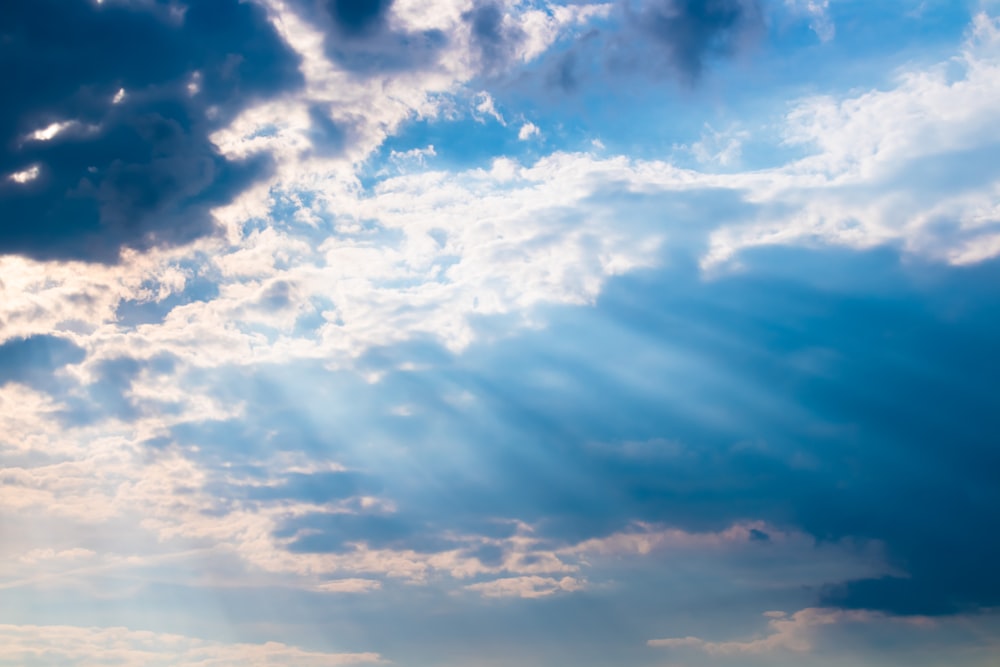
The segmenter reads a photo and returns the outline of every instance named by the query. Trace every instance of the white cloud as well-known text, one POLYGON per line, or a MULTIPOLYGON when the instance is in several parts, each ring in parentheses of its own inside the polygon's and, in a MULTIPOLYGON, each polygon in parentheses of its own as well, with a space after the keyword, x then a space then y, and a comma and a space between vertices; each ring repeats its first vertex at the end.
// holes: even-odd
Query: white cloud
POLYGON ((14 172, 8 175, 8 180, 18 184, 24 184, 34 180, 40 175, 40 167, 37 165, 33 165, 21 171, 14 172))
POLYGON ((988 153, 1000 147, 1000 130, 994 119, 1000 110, 1000 23, 998 19, 978 14, 962 52, 952 60, 929 69, 900 73, 895 87, 837 99, 829 95, 808 99, 796 104, 785 120, 786 143, 816 151, 782 168, 734 177, 733 185, 743 182, 749 201, 771 209, 767 218, 717 230, 711 237, 711 247, 703 263, 708 266, 728 260, 745 248, 759 245, 824 243, 861 249, 888 244, 898 245, 906 252, 955 264, 981 261, 1000 253, 1000 210, 997 205, 1000 188, 1000 174, 988 153))
MULTIPOLYGON (((280 165, 269 185, 289 191, 341 184, 352 188, 355 184, 354 169, 406 120, 435 118, 446 112, 453 98, 477 73, 473 54, 476 48, 463 16, 469 3, 456 1, 435 2, 431 8, 426 0, 410 0, 394 3, 390 19, 400 30, 439 30, 451 37, 432 61, 416 69, 407 69, 365 78, 337 66, 324 55, 324 34, 295 13, 292 6, 282 0, 265 0, 273 25, 293 50, 302 58, 301 71, 307 83, 303 92, 247 109, 228 127, 217 132, 212 138, 225 154, 238 158, 259 150, 266 150, 277 158, 280 165), (337 156, 324 158, 309 154, 310 108, 321 108, 346 134, 345 145, 337 156)), ((554 7, 549 11, 519 7, 507 17, 526 35, 517 56, 524 63, 544 53, 559 36, 609 12, 610 5, 581 5, 568 8, 554 7)), ((475 96, 476 113, 504 122, 489 93, 484 91, 475 96)), ((239 205, 252 205, 253 194, 247 194, 239 205)))
POLYGON ((529 62, 546 51, 561 33, 576 26, 584 26, 595 19, 608 17, 614 7, 613 3, 589 4, 547 5, 544 9, 529 9, 518 14, 517 19, 518 26, 526 37, 518 48, 518 58, 523 62, 529 62))
POLYGON ((77 548, 72 548, 59 551, 49 548, 34 549, 21 556, 20 561, 28 563, 36 563, 41 561, 62 560, 72 560, 87 559, 96 555, 95 552, 89 549, 77 548))
POLYGON ((530 122, 525 122, 519 130, 518 135, 519 140, 526 141, 534 137, 541 137, 541 131, 537 126, 530 122))
POLYGON ((835 27, 828 13, 830 0, 785 0, 786 6, 795 12, 810 17, 810 27, 823 42, 831 41, 835 35, 835 27))
POLYGON ((865 545, 830 543, 819 548, 804 534, 783 532, 761 523, 741 523, 719 532, 694 533, 670 527, 637 524, 622 532, 555 548, 528 525, 517 524, 513 535, 501 538, 472 534, 448 534, 450 545, 434 552, 371 546, 360 533, 343 551, 310 554, 289 548, 304 533, 288 534, 278 530, 294 519, 312 515, 359 514, 391 515, 398 510, 392 499, 361 495, 319 503, 279 495, 254 501, 247 490, 282 487, 288 475, 346 471, 336 460, 318 461, 299 451, 251 461, 232 450, 233 463, 202 458, 191 444, 170 437, 170 424, 227 418, 239 412, 207 413, 212 397, 189 392, 189 405, 174 416, 147 416, 125 423, 111 418, 79 426, 61 424, 56 415, 66 407, 40 392, 10 383, 0 389, 0 448, 6 461, 0 498, 6 533, 0 553, 0 574, 5 588, 74 586, 100 592, 100 581, 110 573, 132 572, 137 582, 155 571, 158 579, 206 586, 282 586, 333 594, 361 594, 379 591, 385 577, 419 585, 451 580, 485 596, 537 597, 560 591, 572 592, 586 585, 585 573, 623 557, 659 561, 667 555, 685 553, 700 559, 766 548, 777 558, 809 560, 812 570, 796 572, 794 586, 886 574, 880 552, 865 545), (128 537, 109 545, 91 536, 111 533, 128 537), (502 555, 485 563, 475 555, 486 547, 502 555), (157 435, 168 439, 154 450, 146 442, 157 435), (753 540, 755 530, 768 534, 766 545, 753 540), (238 471, 249 468, 268 473, 249 476, 238 471), (31 517, 31 523, 15 530, 20 517, 31 517))
MULTIPOLYGON (((663 244, 690 221, 664 213, 662 219, 628 220, 602 197, 609 192, 671 199, 691 192, 724 191, 747 204, 734 221, 716 221, 706 265, 722 263, 749 247, 770 243, 828 243, 863 248, 891 242, 915 253, 961 264, 1000 254, 1000 175, 987 170, 985 183, 954 188, 908 177, 907 169, 936 162, 959 165, 964 151, 1000 144, 996 117, 1000 92, 997 21, 980 14, 962 55, 938 68, 905 73, 888 90, 801 101, 784 120, 787 143, 810 154, 778 168, 722 174, 681 169, 667 162, 558 152, 529 164, 503 157, 480 169, 401 173, 365 190, 355 175, 356 165, 407 119, 434 116, 472 74, 466 58, 454 51, 429 71, 365 82, 337 69, 322 55, 322 37, 279 2, 271 2, 273 20, 301 56, 308 86, 302 95, 251 109, 215 137, 230 156, 268 150, 279 160, 275 180, 257 187, 218 212, 229 234, 178 249, 126 254, 121 264, 107 267, 0 257, 0 342, 39 333, 59 333, 87 350, 88 359, 61 372, 86 384, 94 380, 97 362, 122 356, 143 359, 169 353, 178 360, 173 372, 141 372, 122 394, 145 406, 168 400, 175 410, 126 423, 113 419, 65 428, 56 419, 66 405, 43 393, 12 383, 0 388, 0 448, 19 462, 5 467, 0 503, 11 516, 31 516, 61 526, 125 525, 138 546, 135 553, 99 553, 94 547, 47 543, 37 535, 13 546, 5 574, 27 583, 34 572, 80 578, 74 559, 95 559, 101 567, 178 553, 190 543, 246 569, 314 590, 346 593, 378 590, 381 576, 417 583, 448 575, 484 595, 539 596, 583 586, 586 563, 620 555, 651 557, 676 549, 721 550, 748 543, 752 523, 705 535, 649 525, 553 551, 525 532, 504 540, 456 536, 461 546, 435 553, 373 548, 361 542, 345 553, 292 553, 275 529, 289 518, 311 513, 360 511, 353 504, 282 501, 251 503, 221 496, 214 482, 245 483, 196 460, 182 441, 152 453, 144 441, 167 435, 174 424, 239 416, 245 409, 184 383, 189 369, 307 359, 344 368, 367 349, 428 335, 455 351, 475 341, 475 317, 513 314, 521 326, 533 326, 533 311, 544 304, 592 304, 610 277, 657 264, 663 244), (356 134, 344 157, 310 157, 308 102, 317 101, 356 134), (134 325, 118 318, 122 301, 164 304, 163 320, 134 325), (212 282, 219 294, 166 309, 166 299, 182 294, 196 279, 212 282), (468 554, 469 547, 502 546, 502 562, 487 565, 468 554), (319 322, 310 330, 296 328, 303 315, 319 322), (938 231, 944 219, 955 221, 952 233, 938 231), (245 232, 246 221, 267 221, 245 232)), ((783 618, 763 645, 798 646, 800 627, 816 627, 826 615, 783 618)), ((730 166, 739 155, 738 134, 701 146, 706 161, 730 166)), ((413 2, 396 6, 401 21, 457 22, 463 9, 457 4, 440 16, 424 17, 413 2)), ((352 498, 364 511, 393 512, 389 498, 352 498)), ((275 475, 305 469, 303 462, 265 462, 275 475)), ((774 542, 804 549, 803 537, 768 531, 774 542)), ((398 163, 419 164, 431 151, 396 153, 398 163)), ((540 43, 550 38, 548 18, 533 17, 540 43)), ((9 177, 18 184, 39 176, 38 166, 9 177)), ((556 13, 556 23, 568 25, 580 17, 556 13)))
MULTIPOLYGON (((460 579, 503 574, 544 575, 573 573, 577 567, 540 546, 538 540, 522 534, 496 541, 477 536, 453 536, 458 545, 435 553, 367 546, 363 537, 344 553, 297 553, 287 548, 299 535, 277 537, 278 528, 290 519, 306 515, 358 513, 388 514, 397 511, 391 500, 363 495, 319 504, 278 496, 271 500, 247 500, 245 489, 281 486, 286 475, 345 470, 338 464, 284 454, 262 461, 237 461, 268 473, 266 478, 241 478, 224 463, 198 464, 195 449, 178 442, 150 450, 147 439, 168 434, 169 419, 148 416, 126 424, 109 418, 80 427, 61 423, 55 415, 66 408, 45 395, 10 382, 0 388, 0 449, 5 459, 0 498, 6 528, 0 570, 3 588, 71 586, 99 589, 97 582, 111 572, 135 571, 137 578, 154 567, 162 578, 168 562, 172 580, 216 586, 282 585, 328 593, 370 593, 381 588, 380 576, 420 583, 441 574, 460 579), (486 566, 467 551, 484 544, 500 546, 506 554, 502 562, 486 566), (110 545, 92 537, 106 531, 123 536, 110 545), (25 516, 31 516, 31 526, 14 527, 25 516), (209 562, 216 574, 202 582, 209 562)), ((203 417, 186 409, 177 420, 203 421, 203 417)))
POLYGON ((359 578, 346 578, 323 581, 315 586, 315 590, 333 593, 362 593, 374 591, 380 589, 382 585, 380 581, 376 580, 359 578))
POLYGON ((616 557, 659 558, 666 552, 725 553, 747 548, 754 529, 766 531, 776 553, 806 553, 828 576, 837 569, 822 565, 833 558, 851 575, 884 573, 879 556, 848 544, 815 548, 806 536, 783 533, 760 523, 740 524, 718 533, 692 533, 676 529, 638 524, 626 531, 556 549, 526 526, 519 524, 513 536, 497 538, 471 534, 449 534, 452 545, 437 552, 371 547, 362 534, 342 552, 304 553, 288 549, 300 535, 280 535, 279 528, 297 517, 322 514, 391 514, 397 511, 392 500, 364 495, 321 503, 275 496, 270 500, 249 500, 247 489, 281 487, 287 475, 346 470, 335 461, 319 461, 292 452, 250 462, 233 452, 238 467, 231 469, 226 462, 199 462, 198 451, 183 441, 170 441, 150 450, 147 440, 168 435, 170 423, 197 422, 214 417, 193 408, 213 399, 191 393, 191 405, 175 417, 151 416, 124 423, 112 418, 80 426, 61 424, 55 415, 66 408, 44 394, 10 382, 0 390, 0 448, 7 462, 0 491, 5 525, 13 526, 19 517, 32 516, 30 529, 7 529, 0 570, 5 587, 83 585, 112 571, 159 569, 169 562, 172 579, 201 582, 208 563, 215 563, 209 585, 279 585, 331 593, 367 593, 379 590, 384 577, 425 584, 445 577, 464 582, 482 594, 536 596, 583 586, 582 570, 616 557), (112 546, 87 538, 106 531, 129 536, 112 546), (474 555, 484 546, 503 554, 496 562, 483 562, 474 555), (241 476, 236 470, 248 467, 268 471, 266 476, 241 476))
POLYGON ((718 131, 706 124, 705 128, 700 139, 689 146, 681 146, 690 153, 701 165, 712 166, 730 167, 737 164, 741 158, 743 142, 749 137, 749 133, 734 126, 724 131, 718 131))
POLYGON ((202 77, 201 73, 195 70, 191 75, 187 84, 186 85, 186 89, 191 97, 195 96, 201 91, 202 77))
POLYGON ((535 598, 545 597, 558 592, 575 592, 585 588, 586 581, 567 576, 560 579, 550 577, 530 576, 523 576, 498 579, 469 585, 465 589, 481 594, 484 597, 506 598, 504 597, 535 598))
MULTIPOLYGON (((2 258, 6 297, 0 301, 3 337, 60 331, 88 350, 88 364, 116 356, 146 357, 166 352, 195 367, 315 358, 331 366, 347 366, 366 349, 429 334, 453 350, 464 349, 473 339, 472 317, 515 313, 521 325, 532 325, 532 310, 541 304, 592 304, 608 278, 655 264, 668 237, 700 220, 623 220, 599 195, 612 189, 670 200, 690 192, 730 192, 738 203, 730 220, 713 220, 703 266, 718 268, 747 248, 768 244, 833 244, 861 248, 894 243, 909 252, 955 263, 977 262, 1000 253, 1000 178, 984 157, 977 181, 966 185, 920 175, 920 169, 961 169, 967 152, 1000 144, 995 118, 1000 95, 998 21, 979 14, 963 51, 951 64, 900 74, 895 88, 844 97, 818 97, 798 102, 784 120, 786 142, 809 153, 779 168, 719 174, 680 169, 668 163, 559 152, 527 165, 502 157, 483 169, 402 173, 363 190, 349 162, 296 159, 310 144, 301 133, 310 123, 303 101, 287 100, 249 111, 218 139, 227 151, 272 150, 281 158, 277 182, 253 190, 218 212, 230 234, 183 249, 131 256, 118 267, 102 268, 2 258), (160 323, 132 326, 116 322, 115 309, 122 300, 160 301, 183 290, 198 264, 201 279, 218 283, 218 297, 174 307, 160 323), (282 308, 262 308, 261 296, 278 283, 289 287, 282 308), (307 331, 296 330, 296 321, 307 315, 320 325, 307 331), (272 221, 262 229, 243 231, 251 219, 272 221), (276 132, 252 133, 271 122, 276 132)), ((387 93, 345 77, 322 54, 321 37, 284 8, 274 19, 303 56, 309 91, 356 110, 387 93)), ((403 81, 404 106, 366 115, 377 133, 357 146, 362 156, 411 113, 433 113, 432 91, 448 90, 457 79, 436 88, 435 78, 403 81)), ((739 149, 742 128, 700 147, 706 159, 731 165, 739 149)), ((420 161, 423 152, 396 156, 397 161, 420 161)))
MULTIPOLYGON (((7 301, 0 301, 0 318, 8 323, 3 333, 14 337, 61 330, 90 353, 82 372, 103 359, 122 356, 145 358, 166 352, 193 366, 241 365, 298 358, 319 359, 340 367, 368 348, 429 333, 454 350, 473 341, 472 316, 514 313, 526 318, 533 307, 548 303, 592 303, 606 278, 655 263, 663 232, 655 228, 624 228, 611 210, 594 201, 584 211, 579 207, 610 181, 635 189, 679 186, 690 174, 661 163, 635 163, 619 158, 599 161, 586 154, 556 154, 530 165, 500 158, 487 170, 408 173, 384 180, 370 193, 347 190, 314 190, 308 216, 297 214, 284 229, 274 226, 243 235, 235 245, 214 239, 175 254, 153 253, 115 267, 81 270, 75 265, 34 262, 4 257, 7 301), (201 279, 211 278, 218 286, 218 297, 172 308, 159 323, 132 325, 117 321, 115 312, 121 300, 161 301, 184 290, 199 262, 201 279), (295 331, 296 318, 309 314, 320 317, 319 329, 295 331), (276 285, 284 288, 281 308, 264 298, 276 285), (65 331, 67 322, 87 323, 88 330, 65 331)), ((169 389, 162 381, 147 388, 154 393, 169 389)), ((301 207, 298 196, 286 200, 301 207)), ((274 199, 267 209, 285 203, 274 199)))
POLYGON ((774 533, 773 539, 785 540, 795 537, 770 528, 762 522, 736 524, 722 531, 697 533, 673 528, 658 527, 646 524, 636 524, 633 530, 613 534, 606 537, 590 539, 573 546, 570 550, 575 553, 609 555, 644 555, 669 549, 714 548, 734 547, 750 541, 754 530, 763 531, 769 536, 774 533))
MULTIPOLYGON (((997 20, 979 14, 967 45, 953 63, 900 75, 897 87, 843 98, 819 97, 799 102, 784 121, 786 142, 811 153, 780 168, 715 175, 676 168, 667 163, 559 152, 528 166, 502 157, 488 169, 400 174, 364 191, 353 167, 407 118, 432 116, 472 72, 454 53, 424 72, 399 73, 384 81, 364 81, 336 68, 323 54, 322 36, 277 0, 269 4, 276 27, 302 57, 307 87, 301 95, 253 108, 215 136, 224 151, 236 157, 258 150, 272 151, 280 163, 274 181, 256 187, 217 213, 229 235, 177 250, 129 256, 118 267, 90 267, 3 257, 4 295, 0 305, 3 338, 59 331, 87 349, 92 363, 103 358, 171 353, 190 364, 206 366, 308 358, 342 366, 366 349, 429 333, 454 350, 472 342, 471 316, 516 313, 528 325, 532 308, 545 303, 593 303, 607 278, 653 264, 678 221, 638 221, 630 227, 595 198, 610 187, 642 195, 727 190, 746 205, 731 221, 717 221, 703 265, 715 267, 758 245, 827 243, 862 248, 894 243, 911 252, 955 263, 977 262, 1000 252, 1000 178, 986 169, 987 183, 953 188, 908 177, 907 169, 962 160, 962 152, 1000 142, 994 120, 1000 93, 997 20), (180 292, 195 277, 219 283, 219 297, 172 308, 162 323, 132 326, 115 321, 120 301, 158 302, 180 292), (308 102, 328 104, 329 114, 355 128, 353 147, 341 158, 302 157, 310 150, 308 102), (260 295, 278 283, 290 286, 286 308, 262 309, 260 295), (295 322, 305 315, 324 322, 314 331, 295 331, 295 322), (271 220, 261 231, 243 231, 246 221, 271 220), (272 220, 283 209, 287 225, 272 220)), ((738 156, 742 130, 708 135, 690 149, 706 161, 731 166, 738 156)), ((600 12, 595 7, 554 11, 556 25, 570 26, 600 12)), ((463 10, 458 4, 432 19, 439 26, 458 26, 463 10)), ((396 163, 419 164, 429 150, 395 154, 396 163)), ((38 166, 11 177, 18 184, 39 176, 38 166)), ((397 9, 416 22, 418 3, 397 9)))
POLYGON ((485 122, 485 117, 491 117, 503 126, 507 124, 504 118, 496 108, 494 99, 488 92, 482 91, 477 93, 473 101, 476 118, 479 122, 485 122))
MULTIPOLYGON (((862 248, 893 242, 908 251, 958 263, 978 261, 1000 252, 998 177, 980 187, 949 188, 908 178, 906 170, 1000 140, 994 121, 1000 90, 996 21, 980 14, 964 52, 951 65, 902 74, 895 88, 845 98, 821 97, 799 102, 785 120, 786 141, 811 153, 778 169, 718 174, 679 169, 665 162, 558 152, 529 165, 500 157, 488 169, 448 172, 403 173, 364 191, 354 175, 353 157, 299 159, 309 149, 307 100, 329 100, 331 117, 361 122, 354 157, 364 156, 410 115, 431 114, 469 71, 462 69, 407 74, 380 84, 358 80, 335 68, 323 55, 321 36, 280 3, 272 3, 273 21, 303 57, 308 89, 301 96, 251 109, 216 138, 234 157, 254 150, 271 150, 280 163, 275 182, 258 187, 217 212, 229 235, 180 250, 128 257, 119 267, 101 268, 3 258, 6 296, 0 303, 5 338, 60 330, 89 351, 89 363, 115 356, 147 357, 165 351, 196 367, 311 358, 341 367, 369 347, 429 334, 456 351, 473 341, 472 316, 515 313, 523 324, 531 324, 531 309, 544 303, 593 303, 607 278, 656 263, 662 243, 687 220, 635 221, 627 225, 597 197, 610 188, 667 198, 687 192, 728 191, 746 204, 730 221, 717 221, 703 265, 718 266, 750 247, 765 244, 829 243, 862 248), (121 300, 160 301, 183 290, 199 263, 202 278, 217 281, 219 297, 173 308, 160 323, 132 327, 116 322, 115 311, 121 300), (261 308, 261 295, 278 283, 289 286, 284 308, 261 308), (322 322, 316 330, 296 331, 295 322, 306 315, 322 322), (244 232, 244 224, 251 219, 272 220, 263 230, 244 232), (288 222, 273 222, 281 210, 288 222)), ((708 135, 691 150, 717 165, 733 165, 744 130, 708 135)), ((396 154, 396 162, 418 163, 429 152, 396 154)))
POLYGON ((68 121, 66 122, 58 123, 53 123, 44 128, 35 131, 29 135, 29 139, 37 141, 47 141, 54 138, 63 131, 74 125, 74 121, 68 121))
POLYGON ((258 667, 277 664, 299 667, 338 667, 343 665, 374 664, 384 662, 377 653, 337 653, 307 650, 277 642, 255 644, 216 642, 179 635, 129 629, 122 627, 84 627, 60 625, 0 625, 0 662, 27 664, 42 657, 48 663, 82 667, 99 664, 113 664, 128 667, 258 667))
POLYGON ((63 134, 69 131, 73 131, 78 134, 91 134, 100 131, 100 126, 96 125, 85 125, 76 120, 67 120, 69 121, 55 122, 31 132, 22 139, 26 142, 45 142, 50 141, 63 134))
POLYGON ((781 612, 767 612, 768 632, 762 636, 740 641, 710 641, 691 636, 675 638, 651 639, 646 644, 652 647, 672 649, 693 648, 715 655, 769 654, 780 651, 806 653, 812 650, 818 630, 825 626, 850 623, 901 622, 922 626, 930 623, 929 619, 922 617, 890 617, 877 612, 826 608, 805 608, 789 616, 781 612))
POLYGON ((434 145, 429 145, 422 149, 416 148, 405 151, 399 151, 391 150, 389 160, 401 169, 405 168, 426 167, 426 162, 428 157, 433 157, 437 155, 434 145))

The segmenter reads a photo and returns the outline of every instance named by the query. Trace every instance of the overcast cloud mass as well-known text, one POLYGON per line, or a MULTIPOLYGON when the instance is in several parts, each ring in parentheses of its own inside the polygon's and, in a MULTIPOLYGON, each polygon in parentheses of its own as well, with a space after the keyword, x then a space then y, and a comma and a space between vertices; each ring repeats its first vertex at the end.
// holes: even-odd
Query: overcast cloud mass
POLYGON ((1000 5, 990 0, 615 0, 608 3, 474 0, 6 0, 0 9, 0 641, 0 666, 135 666, 668 667, 994 666, 1000 652, 1000 393, 1000 5))

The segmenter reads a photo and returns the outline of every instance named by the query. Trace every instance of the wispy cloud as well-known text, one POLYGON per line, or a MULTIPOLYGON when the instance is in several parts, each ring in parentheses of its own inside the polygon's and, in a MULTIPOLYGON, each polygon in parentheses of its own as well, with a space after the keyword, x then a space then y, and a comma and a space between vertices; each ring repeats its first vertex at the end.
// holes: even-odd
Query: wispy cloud
POLYGON ((306 650, 276 642, 249 644, 215 642, 178 635, 114 627, 107 628, 70 626, 0 625, 0 661, 17 661, 21 664, 36 664, 37 659, 56 660, 63 665, 118 664, 130 667, 157 665, 176 665, 186 667, 209 665, 224 667, 241 665, 292 664, 304 667, 330 667, 359 664, 377 664, 383 662, 377 653, 337 653, 306 650))

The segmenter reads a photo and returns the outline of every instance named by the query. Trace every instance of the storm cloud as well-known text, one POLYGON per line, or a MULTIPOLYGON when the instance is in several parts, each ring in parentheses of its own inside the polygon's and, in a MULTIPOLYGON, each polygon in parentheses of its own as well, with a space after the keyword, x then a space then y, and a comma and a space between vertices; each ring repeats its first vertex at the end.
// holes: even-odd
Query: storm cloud
POLYGON ((15 1, 5 5, 0 37, 0 84, 7 100, 0 112, 0 174, 0 204, 5 210, 0 232, 0 252, 22 254, 36 258, 115 262, 124 246, 140 249, 186 242, 213 231, 212 210, 268 171, 266 158, 235 162, 222 156, 208 137, 253 102, 301 85, 297 59, 278 38, 259 5, 231 0, 194 3, 182 9, 171 3, 15 1))

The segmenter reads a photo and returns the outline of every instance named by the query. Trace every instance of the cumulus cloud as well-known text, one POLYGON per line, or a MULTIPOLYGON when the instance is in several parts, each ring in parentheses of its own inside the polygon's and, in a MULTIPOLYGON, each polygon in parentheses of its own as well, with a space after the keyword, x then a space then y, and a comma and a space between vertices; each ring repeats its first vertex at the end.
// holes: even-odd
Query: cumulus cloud
POLYGON ((756 224, 720 230, 713 234, 706 262, 721 261, 747 247, 766 244, 823 242, 864 249, 883 244, 897 244, 909 252, 957 264, 976 262, 998 254, 996 195, 998 176, 986 156, 1000 141, 992 122, 1000 79, 999 25, 997 19, 978 14, 963 51, 951 61, 927 70, 902 72, 895 87, 838 99, 826 96, 804 100, 786 118, 786 143, 816 151, 774 173, 774 179, 759 183, 752 200, 780 204, 790 212, 756 224))
MULTIPOLYGON (((912 253, 955 263, 975 262, 993 255, 993 182, 982 145, 991 145, 997 67, 990 46, 996 29, 994 20, 980 15, 968 46, 957 59, 965 76, 946 75, 943 67, 901 75, 898 87, 853 97, 808 99, 797 104, 785 120, 785 139, 808 154, 783 166, 759 171, 714 174, 678 169, 666 162, 600 159, 584 154, 557 154, 527 166, 501 158, 490 169, 459 173, 432 172, 388 178, 362 196, 332 181, 304 190, 314 197, 304 219, 340 221, 321 247, 322 257, 306 245, 314 227, 249 233, 234 252, 217 257, 221 268, 256 255, 261 263, 244 270, 296 285, 301 314, 313 309, 321 310, 320 345, 287 342, 304 355, 329 356, 334 345, 357 352, 354 341, 385 344, 414 332, 433 332, 458 349, 471 339, 463 314, 506 313, 544 302, 586 302, 599 292, 602 277, 653 264, 663 238, 679 226, 633 228, 617 239, 609 234, 597 194, 604 188, 619 187, 645 196, 686 197, 690 193, 726 192, 739 203, 714 221, 702 266, 716 269, 749 248, 769 244, 837 244, 861 249, 892 243, 912 253), (936 175, 947 162, 976 166, 977 177, 963 184, 936 175), (372 243, 378 232, 403 233, 403 243, 372 243), (390 313, 422 309, 424 316, 407 324, 390 313), (347 285, 350 278, 351 294, 329 294, 326 284, 347 285), (585 201, 591 210, 582 217, 569 213, 585 201), (545 266, 530 258, 543 256, 538 242, 548 245, 545 266), (298 265, 286 270, 277 269, 279 256, 298 265), (321 295, 334 303, 334 308, 314 306, 321 295), (540 182, 550 193, 535 200, 540 182), (523 261, 527 271, 511 269, 523 261)), ((721 166, 732 166, 744 129, 731 136, 714 133, 690 151, 721 166)), ((222 322, 243 311, 233 299, 243 299, 235 289, 224 299, 189 310, 222 322)), ((251 347, 227 342, 218 359, 248 354, 251 347)), ((288 319, 268 322, 276 331, 288 330, 288 319)), ((479 106, 497 113, 484 96, 479 106)))
MULTIPOLYGON (((586 215, 575 211, 608 180, 631 174, 628 160, 595 161, 585 155, 555 155, 527 167, 511 160, 497 160, 489 170, 405 174, 384 180, 372 196, 341 197, 332 192, 316 191, 313 206, 316 215, 341 221, 328 238, 310 246, 315 229, 308 224, 250 233, 237 247, 216 247, 213 258, 196 270, 183 261, 153 254, 127 271, 76 273, 70 265, 56 272, 44 265, 12 260, 8 290, 17 295, 0 307, 0 314, 25 337, 71 319, 92 322, 99 327, 77 341, 94 351, 87 364, 112 356, 147 357, 152 350, 201 366, 298 358, 322 358, 337 365, 371 347, 429 334, 458 350, 473 341, 472 317, 523 312, 543 303, 586 303, 594 300, 607 277, 652 264, 661 241, 656 228, 633 235, 615 227, 612 211, 596 203, 586 215), (167 308, 161 322, 131 326, 116 323, 120 302, 168 303, 186 290, 199 273, 216 283, 218 295, 209 300, 194 300, 167 308), (314 317, 316 324, 304 330, 295 328, 306 317, 314 317)), ((655 165, 640 179, 671 179, 676 172, 667 165, 655 165)))
MULTIPOLYGON (((591 303, 608 277, 656 264, 665 239, 709 235, 702 266, 716 269, 752 247, 779 244, 837 244, 861 249, 892 243, 911 253, 955 263, 976 262, 996 254, 992 163, 985 157, 993 143, 996 21, 980 14, 968 44, 957 60, 962 76, 937 68, 903 74, 897 87, 851 97, 810 99, 797 104, 785 121, 786 138, 809 154, 784 166, 757 171, 713 174, 675 168, 670 163, 558 153, 526 165, 498 158, 490 168, 456 172, 436 171, 385 178, 366 193, 333 174, 324 179, 304 172, 289 156, 280 158, 288 183, 273 195, 251 193, 220 214, 228 222, 232 240, 200 246, 195 256, 155 254, 106 274, 5 258, 4 335, 24 337, 58 330, 75 321, 98 327, 84 337, 72 330, 71 340, 104 356, 146 356, 153 349, 199 365, 300 358, 349 359, 369 348, 428 334, 459 350, 474 339, 469 317, 525 312, 542 303, 591 303), (713 229, 682 228, 684 217, 653 224, 639 219, 626 230, 601 197, 615 191, 674 202, 683 213, 685 198, 725 192, 735 202, 712 221, 713 229), (215 283, 218 296, 167 309, 157 326, 120 327, 114 323, 120 302, 167 302, 197 278, 215 283), (976 179, 956 182, 939 173, 947 165, 976 170, 976 179), (272 227, 240 229, 257 217, 277 219, 272 227)), ((303 44, 308 33, 289 18, 283 25, 303 44)), ((728 139, 717 155, 705 158, 728 160, 733 151, 728 139)))
POLYGON ((536 137, 541 137, 541 130, 534 124, 530 122, 525 122, 518 131, 518 138, 522 141, 526 141, 536 137))
MULTIPOLYGON (((152 349, 201 366, 308 357, 341 364, 370 348, 429 334, 457 351, 474 340, 470 317, 523 313, 543 303, 592 303, 609 277, 657 264, 666 238, 682 244, 703 233, 709 238, 702 266, 717 269, 752 247, 777 244, 837 244, 862 249, 892 243, 911 253, 957 263, 980 261, 995 254, 993 179, 982 145, 991 146, 997 69, 991 45, 997 29, 994 20, 980 15, 969 43, 958 59, 964 76, 946 75, 942 68, 904 74, 896 88, 851 97, 810 99, 797 104, 785 121, 786 138, 809 153, 783 167, 718 175, 677 168, 667 162, 603 158, 581 153, 557 153, 528 164, 499 158, 487 169, 410 173, 384 178, 367 192, 330 171, 320 178, 273 145, 286 181, 269 191, 249 193, 221 212, 231 237, 198 246, 191 254, 154 253, 106 273, 5 257, 4 335, 22 337, 58 331, 94 354, 92 363, 115 356, 146 357, 152 349), (637 219, 624 228, 613 208, 615 191, 677 206, 665 220, 637 219), (709 195, 733 200, 708 228, 691 227, 686 200, 709 195), (154 326, 117 323, 121 303, 163 305, 163 317, 154 326), (945 164, 976 166, 977 178, 962 184, 938 176, 945 164), (213 299, 184 297, 199 280, 213 285, 213 299), (256 219, 275 220, 263 229, 249 223, 256 219), (68 322, 86 323, 86 335, 68 322)), ((309 73, 324 56, 309 52, 309 30, 288 15, 281 24, 284 36, 298 46, 309 73)), ((239 135, 261 125, 251 114, 217 137, 226 151, 241 152, 239 135)), ((718 146, 695 145, 709 159, 730 164, 739 136, 718 146)), ((318 92, 336 83, 321 73, 305 77, 318 92)), ((393 110, 382 123, 399 123, 404 110, 393 110)), ((280 130, 255 149, 268 152, 280 130)), ((375 93, 361 87, 359 103, 375 93)))

